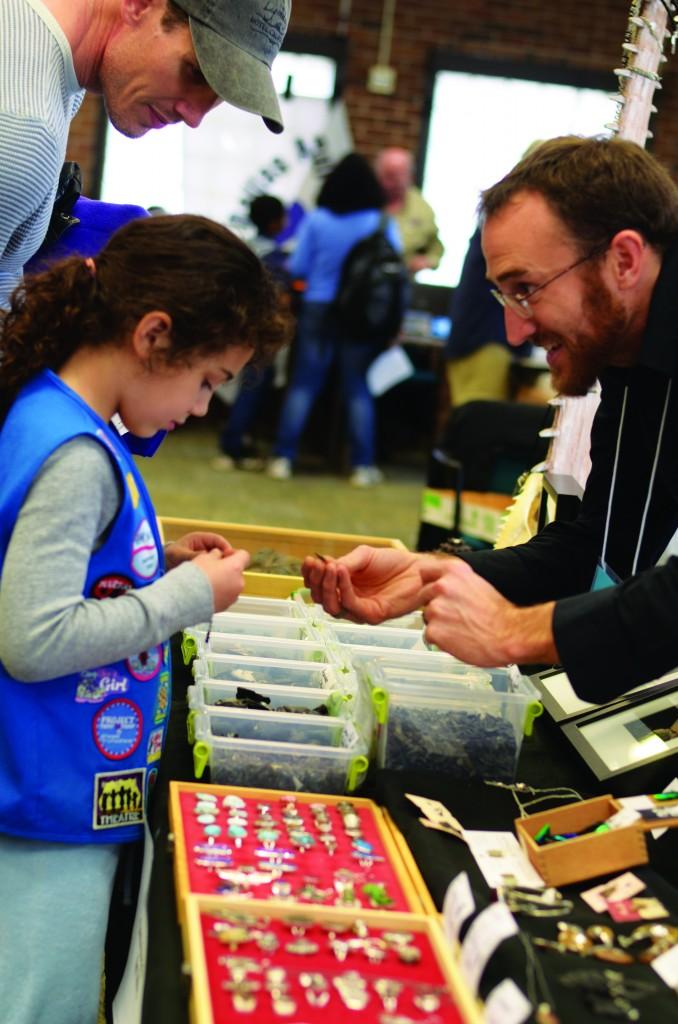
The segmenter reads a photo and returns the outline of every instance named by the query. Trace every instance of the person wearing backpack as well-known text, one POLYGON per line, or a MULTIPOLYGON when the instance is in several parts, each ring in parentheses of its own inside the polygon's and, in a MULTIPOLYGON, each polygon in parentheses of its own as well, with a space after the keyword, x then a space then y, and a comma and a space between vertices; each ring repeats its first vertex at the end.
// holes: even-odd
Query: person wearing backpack
POLYGON ((294 370, 282 409, 272 458, 267 468, 268 475, 277 479, 289 479, 307 419, 335 361, 339 363, 343 398, 348 420, 352 474, 350 480, 354 486, 365 487, 379 482, 383 478, 375 463, 375 408, 366 380, 367 369, 386 342, 383 336, 367 327, 346 326, 351 317, 343 316, 337 306, 345 262, 356 245, 379 230, 385 233, 395 270, 401 248, 398 230, 393 220, 383 216, 386 197, 368 161, 358 153, 350 153, 339 162, 326 178, 317 199, 317 208, 308 215, 300 228, 297 246, 288 264, 292 277, 306 282, 297 331, 294 370))

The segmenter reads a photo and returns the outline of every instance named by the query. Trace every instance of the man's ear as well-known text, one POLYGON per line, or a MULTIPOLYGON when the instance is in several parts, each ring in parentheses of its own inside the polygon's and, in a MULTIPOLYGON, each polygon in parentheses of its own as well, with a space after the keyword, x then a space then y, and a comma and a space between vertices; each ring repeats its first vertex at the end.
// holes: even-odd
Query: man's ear
POLYGON ((163 311, 153 311, 144 315, 138 322, 133 332, 132 343, 135 353, 145 364, 155 355, 166 351, 171 345, 171 333, 172 321, 170 315, 163 311))
POLYGON ((163 3, 163 0, 120 0, 120 8, 121 18, 124 24, 132 27, 137 26, 150 9, 159 2, 163 3))
POLYGON ((641 233, 632 229, 625 229, 616 233, 610 242, 609 251, 611 259, 611 269, 620 290, 626 290, 637 285, 645 269, 646 262, 653 251, 641 233))

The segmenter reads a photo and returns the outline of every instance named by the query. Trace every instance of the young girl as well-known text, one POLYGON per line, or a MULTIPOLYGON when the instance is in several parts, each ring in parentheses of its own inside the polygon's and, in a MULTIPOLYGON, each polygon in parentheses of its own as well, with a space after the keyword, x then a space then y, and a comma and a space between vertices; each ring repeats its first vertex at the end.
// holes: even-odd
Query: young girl
POLYGON ((199 216, 137 219, 117 232, 95 260, 71 258, 24 282, 0 320, 0 846, 0 1018, 13 1024, 87 1024, 95 1023, 110 895, 121 845, 141 836, 149 786, 157 772, 169 706, 168 636, 229 606, 240 593, 249 556, 213 534, 191 534, 165 550, 166 573, 152 504, 131 457, 109 420, 117 413, 130 432, 143 438, 180 425, 191 415, 205 415, 213 391, 250 361, 267 362, 287 339, 272 285, 256 256, 228 230, 199 216))

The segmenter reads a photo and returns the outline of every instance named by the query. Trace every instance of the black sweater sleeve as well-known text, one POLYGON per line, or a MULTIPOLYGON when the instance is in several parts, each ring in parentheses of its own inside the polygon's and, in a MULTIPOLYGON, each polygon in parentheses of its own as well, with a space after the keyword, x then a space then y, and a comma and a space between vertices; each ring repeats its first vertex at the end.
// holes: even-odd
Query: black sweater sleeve
MULTIPOLYGON (((592 467, 580 511, 573 523, 552 523, 526 544, 504 550, 474 552, 460 556, 513 603, 524 606, 555 600, 554 637, 561 661, 577 694, 585 700, 601 703, 678 666, 678 558, 671 558, 664 567, 649 567, 632 576, 632 565, 646 493, 645 480, 653 456, 656 437, 654 426, 644 437, 643 424, 631 415, 626 429, 611 521, 609 550, 624 582, 606 590, 590 592, 597 559, 601 554, 624 385, 623 375, 607 373, 601 402, 592 431, 592 467)), ((660 483, 655 489, 653 529, 648 529, 648 548, 655 542, 655 551, 643 561, 651 566, 676 526, 675 490, 660 483)), ((674 465, 670 443, 667 447, 667 461, 674 465)))

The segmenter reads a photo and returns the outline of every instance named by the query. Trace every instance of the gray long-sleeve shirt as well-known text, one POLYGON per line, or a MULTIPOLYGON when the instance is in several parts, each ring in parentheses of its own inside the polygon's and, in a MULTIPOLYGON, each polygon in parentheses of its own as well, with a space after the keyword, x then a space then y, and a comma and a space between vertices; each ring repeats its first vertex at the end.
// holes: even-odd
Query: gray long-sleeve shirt
POLYGON ((156 582, 113 599, 99 600, 82 596, 91 553, 99 547, 120 505, 119 484, 109 456, 99 443, 81 435, 58 449, 45 463, 27 495, 10 540, 0 580, 0 659, 13 677, 26 682, 54 678, 126 658, 159 643, 183 627, 208 620, 213 613, 212 591, 207 576, 191 562, 183 563, 156 582))

